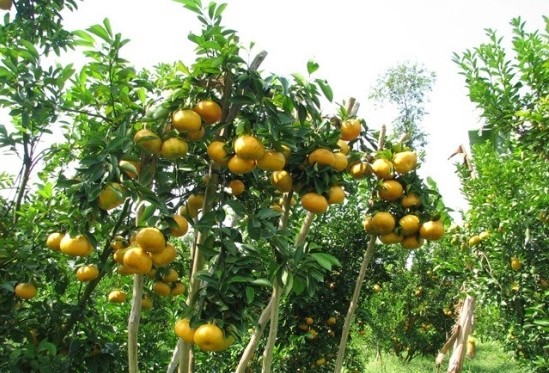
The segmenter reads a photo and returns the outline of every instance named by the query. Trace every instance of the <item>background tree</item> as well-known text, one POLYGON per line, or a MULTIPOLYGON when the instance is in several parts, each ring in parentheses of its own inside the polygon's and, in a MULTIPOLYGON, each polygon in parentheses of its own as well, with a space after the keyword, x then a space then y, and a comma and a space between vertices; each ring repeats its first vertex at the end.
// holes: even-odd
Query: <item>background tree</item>
POLYGON ((545 372, 549 367, 549 291, 549 239, 549 197, 547 186, 549 175, 547 144, 549 132, 547 128, 549 81, 549 69, 546 62, 549 57, 548 32, 528 32, 521 20, 517 18, 511 21, 514 35, 510 50, 505 48, 502 40, 494 30, 487 30, 488 41, 480 46, 454 56, 454 61, 461 67, 471 99, 477 106, 484 121, 481 137, 472 136, 473 174, 466 168, 460 168, 463 190, 471 206, 465 215, 466 223, 458 235, 464 248, 469 251, 471 273, 469 285, 484 306, 497 311, 489 321, 496 337, 505 341, 506 347, 534 371, 545 372))
POLYGON ((396 137, 405 134, 409 135, 406 144, 418 150, 424 148, 427 143, 427 136, 421 127, 421 122, 425 114, 425 105, 428 101, 427 95, 432 89, 436 77, 435 73, 429 70, 423 65, 416 63, 406 62, 397 65, 388 69, 378 80, 369 97, 380 103, 387 103, 395 105, 399 115, 393 120, 392 134, 396 137))

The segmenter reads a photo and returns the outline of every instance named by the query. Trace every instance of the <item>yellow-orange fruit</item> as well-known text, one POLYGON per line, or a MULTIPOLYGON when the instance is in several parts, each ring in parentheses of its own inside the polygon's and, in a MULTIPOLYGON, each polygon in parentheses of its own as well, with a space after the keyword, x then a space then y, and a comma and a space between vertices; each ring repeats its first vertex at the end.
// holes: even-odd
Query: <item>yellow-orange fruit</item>
POLYGON ((234 150, 237 156, 243 159, 248 160, 258 160, 262 158, 265 152, 265 148, 261 141, 257 138, 251 135, 242 135, 235 140, 234 145, 234 150))
POLYGON ((340 129, 340 139, 347 141, 351 141, 355 139, 360 135, 361 129, 361 124, 359 120, 355 119, 348 119, 343 122, 340 129))
POLYGON ((199 114, 192 110, 186 109, 182 109, 176 111, 172 113, 172 125, 178 132, 191 131, 198 131, 201 127, 202 120, 199 114))
POLYGON ((255 169, 256 164, 254 160, 244 159, 238 156, 239 155, 234 155, 229 159, 228 163, 228 167, 231 172, 235 174, 246 174, 251 172, 255 169))
POLYGON ((304 194, 301 198, 301 203, 303 208, 308 211, 312 212, 316 214, 320 214, 326 212, 328 207, 328 202, 325 197, 321 195, 314 192, 310 192, 304 194))
POLYGON ((268 171, 279 171, 283 169, 286 163, 286 159, 283 153, 271 150, 265 152, 261 158, 256 161, 257 167, 263 170, 268 171))
POLYGON ((393 162, 394 170, 400 174, 404 174, 416 168, 417 162, 417 156, 415 152, 409 151, 405 151, 397 153, 393 156, 393 162))
POLYGON ((280 171, 274 171, 271 175, 271 182, 275 187, 278 190, 285 193, 291 191, 292 189, 293 182, 291 174, 285 170, 280 171))
POLYGON ((147 227, 139 230, 139 232, 137 233, 135 241, 137 245, 145 251, 153 253, 162 251, 166 244, 165 237, 159 229, 152 227, 147 227))
POLYGON ((192 110, 199 114, 206 124, 213 124, 220 121, 222 114, 222 110, 220 106, 216 102, 209 100, 202 100, 195 105, 192 110))
POLYGON ((161 267, 169 264, 173 262, 177 256, 177 251, 174 246, 168 243, 162 251, 155 253, 151 253, 151 256, 154 266, 161 267))
POLYGON ((60 251, 60 243, 64 236, 64 234, 59 232, 55 232, 48 235, 46 243, 47 247, 57 251, 60 251))
POLYGON ((207 152, 208 155, 212 161, 220 166, 226 166, 228 161, 228 154, 225 148, 225 142, 221 141, 213 141, 208 145, 207 152))
POLYGON ((394 176, 394 171, 392 162, 386 159, 379 158, 381 159, 377 159, 372 163, 371 167, 373 172, 378 178, 383 179, 392 179, 394 176))
POLYGON ((408 235, 418 232, 420 228, 420 221, 418 216, 411 214, 409 214, 404 216, 399 220, 398 224, 400 229, 400 233, 405 236, 408 235))
POLYGON ((82 235, 75 236, 74 238, 67 234, 66 234, 60 242, 60 250, 64 253, 71 256, 86 256, 90 255, 93 250, 93 248, 86 236, 82 235))
POLYGON ((184 235, 187 233, 188 229, 188 221, 181 215, 175 214, 171 216, 174 220, 176 225, 170 227, 170 231, 171 235, 175 237, 179 237, 184 235))
POLYGON ((402 196, 404 190, 402 184, 395 180, 384 180, 380 186, 378 192, 380 198, 386 201, 394 201, 398 199, 402 196))
POLYGON ((311 152, 308 157, 308 161, 309 165, 327 166, 333 167, 335 162, 335 157, 333 152, 328 149, 324 148, 318 148, 311 152))
POLYGON ((137 132, 134 136, 134 141, 138 147, 139 147, 143 150, 148 153, 155 154, 159 154, 162 146, 162 141, 158 135, 151 131, 146 129, 142 129, 137 132))
POLYGON ((328 204, 337 204, 342 203, 345 199, 345 193, 344 188, 338 185, 334 185, 333 187, 332 185, 328 191, 328 204))
POLYGON ((78 268, 76 272, 76 276, 79 281, 84 282, 88 282, 96 279, 99 275, 99 269, 94 265, 86 265, 78 268))
POLYGON ((132 247, 125 251, 124 255, 123 264, 128 267, 132 270, 137 274, 145 274, 149 272, 152 268, 153 262, 151 257, 149 253, 143 249, 139 247, 132 247))
POLYGON ((394 218, 391 213, 382 211, 381 212, 377 212, 373 215, 371 223, 373 231, 378 234, 386 234, 392 232, 395 227, 396 223, 394 218))

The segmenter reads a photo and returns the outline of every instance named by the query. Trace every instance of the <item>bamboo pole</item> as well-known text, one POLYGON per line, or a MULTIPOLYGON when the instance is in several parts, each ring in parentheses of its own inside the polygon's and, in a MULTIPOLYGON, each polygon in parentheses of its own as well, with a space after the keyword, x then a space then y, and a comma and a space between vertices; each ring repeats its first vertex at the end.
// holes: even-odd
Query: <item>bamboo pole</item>
POLYGON ((462 370, 468 341, 468 337, 472 330, 474 302, 474 298, 470 296, 467 296, 464 302, 460 313, 460 317, 458 322, 459 327, 456 339, 454 343, 453 352, 449 362, 447 373, 460 373, 462 370))
POLYGON ((128 369, 129 373, 138 373, 138 336, 141 313, 141 305, 143 293, 144 275, 134 275, 132 297, 131 312, 128 321, 128 369))

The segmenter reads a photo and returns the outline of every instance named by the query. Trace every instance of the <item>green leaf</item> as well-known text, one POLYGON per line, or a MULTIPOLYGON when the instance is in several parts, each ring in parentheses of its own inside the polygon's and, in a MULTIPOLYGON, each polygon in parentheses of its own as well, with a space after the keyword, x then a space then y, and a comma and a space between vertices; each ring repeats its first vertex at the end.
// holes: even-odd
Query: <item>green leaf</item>
POLYGON ((311 256, 316 260, 318 264, 324 268, 329 271, 332 270, 332 266, 334 265, 338 266, 342 266, 337 258, 330 254, 324 253, 312 253, 311 256))
POLYGON ((252 281, 252 284, 261 286, 272 287, 272 284, 268 279, 264 278, 259 278, 261 279, 256 279, 252 281))
POLYGON ((315 81, 322 91, 327 100, 329 100, 331 103, 333 99, 333 93, 332 89, 328 84, 326 80, 316 79, 315 81))
POLYGON ((154 205, 149 205, 145 209, 144 208, 142 213, 139 217, 138 222, 137 221, 138 226, 145 226, 147 225, 147 221, 151 218, 156 210, 156 206, 154 205))
POLYGON ((108 31, 103 27, 100 25, 94 25, 89 28, 88 27, 88 31, 92 33, 106 41, 108 44, 112 43, 112 40, 110 36, 108 31))
POLYGON ((314 73, 314 72, 318 70, 319 66, 320 65, 316 62, 312 60, 309 60, 307 63, 307 70, 309 74, 310 75, 314 73))
POLYGON ((247 304, 251 304, 253 301, 255 296, 255 292, 254 288, 250 287, 246 287, 245 289, 246 297, 247 304))

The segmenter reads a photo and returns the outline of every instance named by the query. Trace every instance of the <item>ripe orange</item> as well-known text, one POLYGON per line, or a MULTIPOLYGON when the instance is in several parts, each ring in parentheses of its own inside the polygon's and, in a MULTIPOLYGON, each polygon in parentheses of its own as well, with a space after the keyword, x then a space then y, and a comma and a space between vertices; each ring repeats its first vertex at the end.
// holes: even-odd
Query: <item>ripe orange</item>
POLYGON ((337 320, 335 316, 331 316, 327 319, 326 323, 331 326, 334 326, 337 322, 337 320))
POLYGON ((428 240, 438 240, 443 237, 444 233, 444 226, 441 220, 435 221, 428 221, 423 223, 419 230, 421 237, 428 240))
POLYGON ((393 162, 394 170, 400 174, 404 174, 416 168, 417 162, 417 156, 415 152, 409 151, 405 151, 397 153, 393 156, 393 162))
POLYGON ((209 100, 204 100, 199 102, 194 106, 192 110, 199 114, 206 124, 212 124, 220 121, 222 114, 222 110, 220 106, 216 102, 209 100))
POLYGON ((114 251, 126 248, 128 246, 126 241, 123 236, 118 235, 114 237, 110 244, 110 246, 114 251))
POLYGON ((333 169, 336 171, 340 172, 346 169, 348 165, 348 160, 344 153, 340 152, 336 152, 335 154, 334 152, 334 160, 333 169))
POLYGON ((402 241, 403 237, 400 235, 394 232, 388 232, 390 233, 379 235, 378 237, 381 242, 386 245, 398 243, 402 241))
POLYGON ((328 207, 328 202, 325 197, 321 195, 314 192, 310 192, 304 194, 301 198, 301 203, 303 208, 308 211, 312 212, 316 214, 320 214, 326 212, 328 207))
POLYGON ((313 165, 318 164, 318 166, 328 166, 333 167, 335 162, 335 157, 333 152, 328 149, 324 148, 318 148, 311 152, 308 157, 308 161, 309 165, 313 165))
POLYGON ((241 181, 243 180, 236 179, 232 180, 228 183, 228 187, 230 190, 232 195, 237 196, 241 195, 245 190, 245 184, 241 181))
POLYGON ((314 324, 314 319, 312 317, 308 316, 304 319, 306 325, 310 326, 310 325, 314 324))
POLYGON ((409 214, 404 216, 399 220, 398 224, 400 229, 400 233, 405 236, 410 235, 419 231, 420 227, 420 221, 418 216, 411 214, 409 214))
POLYGON ((381 292, 382 288, 379 284, 374 284, 373 286, 373 290, 376 294, 377 293, 381 292))
POLYGON ((136 274, 135 270, 134 269, 123 264, 119 264, 117 267, 117 273, 123 276, 136 274))
POLYGON ((254 160, 243 159, 236 154, 229 159, 228 163, 228 167, 231 172, 235 174, 244 174, 249 173, 253 171, 256 165, 254 160))
POLYGON ((218 351, 224 344, 225 339, 224 335, 223 330, 216 325, 209 323, 208 324, 204 324, 198 327, 195 331, 193 339, 194 343, 203 351, 218 351))
POLYGON ((153 285, 153 290, 157 295, 162 296, 168 296, 170 293, 171 289, 170 285, 162 281, 156 281, 153 285))
POLYGON ((76 276, 79 281, 84 282, 88 282, 96 279, 99 275, 99 269, 94 265, 86 265, 78 268, 76 272, 76 276))
POLYGON ((170 234, 175 237, 179 237, 184 235, 187 233, 188 229, 188 221, 181 215, 175 214, 171 216, 174 220, 176 225, 174 226, 170 226, 170 234))
POLYGON ((256 161, 257 167, 263 170, 268 171, 280 171, 285 167, 286 159, 283 153, 271 150, 265 152, 261 158, 256 161))
POLYGON ((345 193, 344 188, 338 185, 334 185, 333 187, 332 185, 328 191, 328 204, 338 204, 343 202, 345 198, 345 193))
POLYGON ((394 218, 391 213, 380 211, 382 212, 377 212, 373 215, 371 223, 372 225, 372 229, 375 233, 380 234, 386 234, 392 232, 395 227, 396 222, 394 218))
POLYGON ((401 205, 405 208, 410 208, 419 207, 421 204, 421 200, 419 196, 417 194, 413 193, 409 193, 405 195, 404 196, 401 201, 401 205))
POLYGON ((93 250, 93 248, 87 237, 83 235, 79 235, 73 238, 67 233, 63 238, 60 243, 60 250, 64 253, 71 256, 86 256, 90 255, 93 250))
POLYGON ((5 10, 10 10, 12 6, 12 0, 0 0, 0 9, 5 10))
POLYGON ((187 202, 189 206, 193 209, 197 210, 201 210, 203 207, 205 199, 205 196, 202 194, 191 194, 188 198, 187 202))
POLYGON ((134 136, 134 141, 137 145, 139 147, 144 151, 151 154, 159 154, 162 146, 162 141, 158 135, 151 131, 146 129, 143 129, 136 132, 134 136))
POLYGON ((234 145, 234 150, 237 156, 245 160, 258 160, 262 158, 265 152, 265 148, 261 141, 257 138, 251 135, 241 135, 235 140, 234 145))
POLYGON ((184 284, 180 282, 176 282, 172 288, 171 287, 170 294, 172 296, 177 296, 182 294, 185 292, 186 288, 184 284))
POLYGON ((381 159, 376 159, 371 165, 373 173, 379 178, 382 179, 391 179, 394 177, 393 168, 393 164, 389 160, 380 158, 381 159))
POLYGON ((140 247, 132 247, 125 251, 124 255, 123 264, 128 267, 132 270, 137 274, 145 274, 149 272, 152 268, 153 262, 151 257, 149 253, 140 247))
POLYGON ((166 140, 162 143, 160 154, 163 158, 168 159, 175 159, 180 158, 187 154, 188 150, 188 145, 185 141, 177 137, 173 137, 166 140))
POLYGON ((345 141, 341 139, 340 138, 337 142, 337 146, 339 147, 341 153, 342 153, 345 155, 347 155, 350 149, 348 143, 345 141))
POLYGON ((36 296, 37 291, 35 286, 31 283, 21 283, 17 284, 14 290, 17 297, 24 299, 30 299, 36 296))
POLYGON ((184 138, 190 141, 198 141, 202 139, 205 135, 206 132, 204 127, 199 127, 201 128, 195 131, 188 131, 184 138))
POLYGON ((420 237, 416 234, 410 234, 412 235, 404 236, 401 242, 400 243, 403 248, 412 249, 416 249, 423 245, 424 241, 423 238, 420 237))
POLYGON ((60 243, 64 235, 63 233, 55 232, 56 233, 51 233, 48 237, 46 243, 47 247, 57 251, 61 250, 60 249, 60 243))
POLYGON ((113 257, 116 262, 120 264, 123 264, 123 258, 127 249, 128 248, 121 248, 123 249, 119 249, 114 252, 113 257))
POLYGON ((479 234, 479 239, 480 237, 481 241, 483 241, 489 238, 490 234, 489 232, 485 231, 484 231, 479 234))
POLYGON ((375 232, 372 225, 372 216, 366 216, 363 222, 364 230, 365 228, 366 233, 372 234, 375 233, 375 232))
POLYGON ((153 303, 152 299, 144 295, 141 301, 141 309, 144 310, 149 310, 153 308, 153 303))
POLYGON ((219 141, 212 141, 208 146, 207 151, 208 155, 213 162, 220 166, 226 166, 228 161, 228 154, 225 148, 225 142, 219 141))
POLYGON ((171 244, 167 243, 164 249, 157 253, 152 253, 151 255, 153 262, 154 266, 161 267, 167 265, 171 263, 176 259, 177 255, 177 250, 171 244))
POLYGON ((386 201, 394 201, 398 199, 402 196, 404 189, 401 183, 395 180, 384 180, 381 184, 378 190, 379 196, 382 199, 386 201))
POLYGON ((284 170, 280 171, 274 171, 271 175, 271 182, 279 192, 288 192, 292 190, 293 181, 291 174, 287 171, 284 170))
POLYGON ((326 359, 324 357, 320 357, 322 358, 317 359, 315 363, 317 366, 321 366, 325 364, 326 363, 326 359))
POLYGON ((120 205, 124 202, 124 198, 125 190, 124 186, 115 182, 111 182, 106 184, 99 194, 97 200, 98 206, 103 210, 109 210, 115 208, 120 205))
POLYGON ((468 242, 469 246, 474 246, 480 243, 481 241, 479 236, 477 235, 475 235, 471 237, 468 242))
POLYGON ((196 112, 192 110, 185 109, 181 109, 172 113, 172 126, 179 132, 198 131, 201 127, 202 120, 200 115, 196 112))
POLYGON ((367 162, 355 162, 348 166, 348 171, 352 178, 356 179, 360 179, 364 178, 369 174, 373 171, 372 170, 371 165, 367 162))
POLYGON ((163 275, 161 279, 165 282, 174 282, 178 280, 179 279, 179 275, 177 271, 175 269, 171 268, 170 268, 167 274, 163 275))
POLYGON ((194 336, 196 329, 191 327, 190 325, 190 321, 188 318, 184 318, 176 321, 174 328, 175 334, 180 338, 182 338, 185 342, 190 343, 194 343, 194 336))
POLYGON ((139 230, 136 236, 135 242, 139 247, 148 252, 154 253, 162 251, 166 245, 165 238, 163 234, 159 229, 152 227, 147 227, 139 230))
POLYGON ((518 271, 520 269, 522 265, 518 257, 514 256, 516 257, 512 257, 511 262, 511 266, 514 271, 518 271))
POLYGON ((131 179, 136 178, 139 174, 141 169, 141 165, 140 162, 131 160, 120 160, 119 165, 119 166, 125 173, 128 177, 133 178, 131 179))
POLYGON ((126 299, 126 294, 124 291, 120 290, 117 289, 112 291, 108 294, 108 298, 109 302, 114 303, 123 303, 126 299))
POLYGON ((347 141, 351 141, 355 139, 360 135, 361 129, 361 124, 359 120, 355 119, 348 119, 343 122, 340 129, 340 139, 347 141))

